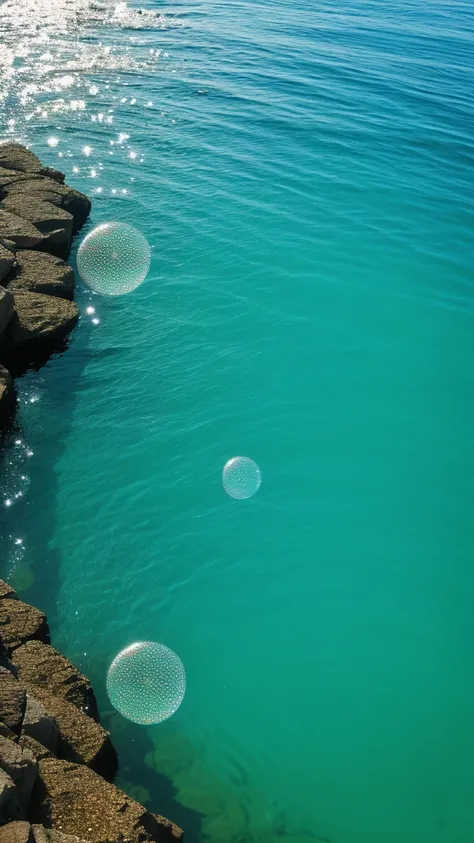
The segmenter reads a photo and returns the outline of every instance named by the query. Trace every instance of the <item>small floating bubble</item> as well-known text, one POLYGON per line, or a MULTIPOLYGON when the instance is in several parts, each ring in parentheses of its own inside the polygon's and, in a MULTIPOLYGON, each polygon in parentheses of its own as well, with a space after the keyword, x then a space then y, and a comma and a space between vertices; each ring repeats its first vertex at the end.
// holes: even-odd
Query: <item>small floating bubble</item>
POLYGON ((186 686, 186 677, 182 662, 172 650, 161 644, 154 642, 137 642, 122 650, 114 659, 109 669, 106 682, 107 692, 114 708, 131 721, 143 725, 149 725, 161 722, 172 716, 179 707, 184 697, 186 686))
POLYGON ((262 478, 260 468, 254 460, 244 456, 238 456, 232 458, 225 464, 222 475, 222 480, 224 488, 228 495, 236 499, 246 499, 251 497, 257 492, 260 487, 262 478))
POLYGON ((96 292, 106 295, 121 295, 129 292, 139 286, 147 276, 151 259, 151 251, 147 241, 140 231, 125 223, 113 222, 100 225, 85 237, 78 250, 77 265, 79 273, 87 285, 96 292))

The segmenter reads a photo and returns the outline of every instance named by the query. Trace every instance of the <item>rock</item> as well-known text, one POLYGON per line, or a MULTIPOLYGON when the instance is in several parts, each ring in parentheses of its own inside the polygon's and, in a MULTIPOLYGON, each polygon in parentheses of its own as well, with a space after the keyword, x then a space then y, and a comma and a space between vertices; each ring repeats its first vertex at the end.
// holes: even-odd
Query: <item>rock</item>
POLYGON ((0 143, 0 167, 2 168, 24 172, 40 172, 43 166, 39 158, 32 152, 16 142, 0 143))
POLYGON ((19 736, 26 708, 26 693, 24 689, 13 675, 4 667, 0 666, 0 720, 14 735, 19 736))
POLYGON ((47 713, 55 719, 58 730, 58 755, 64 759, 84 764, 107 778, 113 778, 117 768, 117 756, 107 733, 100 725, 70 702, 55 695, 44 688, 27 683, 25 683, 28 691, 42 703, 47 713))
POLYGON ((15 651, 12 660, 18 672, 19 679, 25 683, 43 687, 50 692, 66 700, 99 721, 99 716, 97 704, 94 692, 87 678, 70 662, 61 654, 52 647, 37 641, 31 641, 15 651))
POLYGON ((29 749, 23 749, 18 745, 12 741, 0 735, 0 768, 9 775, 16 787, 20 803, 26 816, 33 787, 36 779, 37 769, 37 762, 33 755, 29 749))
POLYGON ((87 767, 53 759, 45 759, 39 763, 38 783, 32 805, 32 817, 43 825, 58 827, 67 834, 83 836, 86 829, 88 838, 94 841, 127 841, 131 843, 145 843, 155 841, 162 843, 175 843, 182 840, 182 831, 175 825, 160 817, 156 817, 113 785, 103 780, 87 767))
POLYGON ((8 654, 12 654, 13 650, 30 640, 39 640, 49 644, 49 629, 45 615, 37 609, 17 599, 4 598, 0 600, 0 637, 8 654))
POLYGON ((15 255, 7 248, 0 241, 0 284, 7 277, 11 270, 14 264, 15 260, 15 255))
MULTIPOLYGON (((15 405, 15 393, 13 388, 12 379, 9 372, 4 366, 0 365, 0 428, 6 427, 12 417, 15 405)), ((6 595, 0 594, 1 597, 6 595)))
MULTIPOLYGON (((13 315, 13 298, 11 293, 0 285, 0 337, 7 327, 13 315)), ((1 253, 0 255, 0 261, 1 259, 1 253)))
POLYGON ((22 818, 22 808, 16 787, 9 775, 0 768, 0 825, 3 825, 12 820, 18 820, 22 818))
POLYGON ((0 843, 34 843, 34 840, 30 825, 28 822, 17 821, 19 822, 11 822, 0 828, 0 843))
MULTIPOLYGON (((1 204, 1 208, 33 224, 44 237, 41 247, 58 256, 67 258, 70 251, 73 227, 73 218, 71 214, 49 200, 51 194, 47 191, 34 193, 30 191, 18 191, 9 192, 1 204)), ((32 182, 39 185, 51 181, 45 179, 42 182, 38 181, 32 182)))
POLYGON ((4 338, 10 348, 29 347, 33 345, 52 344, 65 338, 74 327, 78 319, 79 313, 75 303, 53 296, 30 292, 15 292, 13 297, 15 311, 4 338))
POLYGON ((17 255, 16 264, 6 282, 9 292, 30 291, 60 297, 72 300, 74 288, 74 274, 72 269, 62 260, 45 252, 30 250, 20 250, 17 255))
POLYGON ((41 761, 45 758, 54 758, 55 754, 48 749, 33 738, 27 735, 22 734, 19 739, 18 743, 21 748, 30 750, 37 761, 41 761))
POLYGON ((33 825, 31 827, 33 835, 34 843, 86 843, 78 837, 65 834, 63 832, 56 829, 47 829, 40 825, 33 825))
POLYGON ((90 212, 91 204, 87 196, 66 185, 57 182, 49 178, 39 178, 35 176, 20 176, 16 173, 2 176, 2 172, 0 169, 0 188, 4 204, 14 200, 26 207, 28 203, 26 197, 37 202, 48 202, 68 213, 73 217, 73 234, 77 233, 86 220, 90 212))
POLYGON ((27 692, 26 701, 26 708, 21 729, 21 734, 32 738, 40 744, 52 752, 56 754, 58 745, 58 732, 55 720, 52 716, 47 713, 43 704, 27 692))
POLYGON ((16 593, 10 584, 0 579, 0 599, 3 598, 17 599, 17 595, 16 593))
POLYGON ((0 237, 0 245, 1 245, 7 250, 13 253, 14 255, 16 252, 16 246, 14 242, 8 239, 1 236, 0 237))
POLYGON ((12 241, 20 248, 33 248, 38 246, 44 242, 44 235, 30 222, 13 213, 7 211, 0 207, 0 229, 2 236, 12 241))

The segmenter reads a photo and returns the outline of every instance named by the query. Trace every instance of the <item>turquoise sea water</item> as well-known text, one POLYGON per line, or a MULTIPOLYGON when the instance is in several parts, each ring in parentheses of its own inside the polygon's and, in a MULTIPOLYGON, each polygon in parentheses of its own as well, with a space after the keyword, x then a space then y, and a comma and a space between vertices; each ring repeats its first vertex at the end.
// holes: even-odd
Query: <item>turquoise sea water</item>
POLYGON ((22 140, 94 199, 90 228, 112 218, 137 225, 153 246, 152 269, 141 289, 112 301, 77 287, 82 317, 67 353, 19 381, 21 409, 4 466, 1 573, 26 589, 23 596, 48 610, 55 642, 92 677, 121 758, 120 785, 149 789, 149 806, 184 824, 187 843, 312 843, 472 843, 474 759, 474 468, 473 167, 474 13, 468 0, 412 2, 208 2, 159 7, 151 0, 136 7, 83 0, 0 3, 0 116, 2 137, 22 140), (148 731, 112 715, 104 692, 106 668, 118 650, 138 639, 158 640, 177 651, 187 670, 187 695, 175 718, 148 731), (221 488, 221 467, 235 454, 247 454, 261 465, 263 485, 250 501, 232 501, 221 488))

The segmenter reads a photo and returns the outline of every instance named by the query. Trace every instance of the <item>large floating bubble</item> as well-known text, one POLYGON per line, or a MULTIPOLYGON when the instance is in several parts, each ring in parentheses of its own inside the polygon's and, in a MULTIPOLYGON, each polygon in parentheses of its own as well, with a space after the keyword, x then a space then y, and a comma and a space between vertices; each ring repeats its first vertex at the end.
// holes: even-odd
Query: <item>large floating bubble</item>
POLYGON ((108 671, 106 683, 107 691, 112 704, 123 716, 136 723, 144 725, 151 725, 165 720, 173 715, 180 705, 184 697, 186 685, 186 677, 182 662, 172 650, 161 644, 153 642, 137 642, 124 649, 115 657, 108 671))
POLYGON ((78 249, 77 260, 78 271, 84 281, 91 289, 100 294, 117 296, 130 292, 141 284, 148 274, 151 258, 150 246, 142 233, 129 224, 118 222, 111 222, 100 225, 87 235, 78 249))
POLYGON ((261 484, 262 477, 260 469, 256 462, 249 458, 244 456, 238 456, 230 459, 223 468, 222 480, 225 491, 232 497, 238 499, 244 499, 249 498, 257 492, 261 484))

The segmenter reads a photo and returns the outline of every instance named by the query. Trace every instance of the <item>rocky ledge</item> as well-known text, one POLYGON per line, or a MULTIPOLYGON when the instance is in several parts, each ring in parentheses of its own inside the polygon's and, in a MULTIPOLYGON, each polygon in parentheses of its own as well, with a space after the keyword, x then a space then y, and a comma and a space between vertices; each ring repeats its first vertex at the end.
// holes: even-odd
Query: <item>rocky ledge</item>
POLYGON ((15 403, 11 374, 18 375, 30 366, 36 366, 43 362, 52 351, 61 349, 65 339, 77 322, 78 310, 73 301, 74 277, 72 270, 65 262, 69 255, 73 236, 78 232, 90 213, 90 201, 86 196, 64 184, 64 173, 45 166, 31 151, 16 143, 2 143, 0 147, 0 427, 5 427, 13 415, 15 403))
POLYGON ((47 619, 43 613, 20 600, 9 585, 0 580, 0 843, 77 843, 84 840, 94 843, 175 843, 183 839, 182 831, 168 820, 152 813, 112 784, 117 766, 117 757, 108 734, 101 726, 94 692, 88 680, 63 656, 51 646, 47 619))

